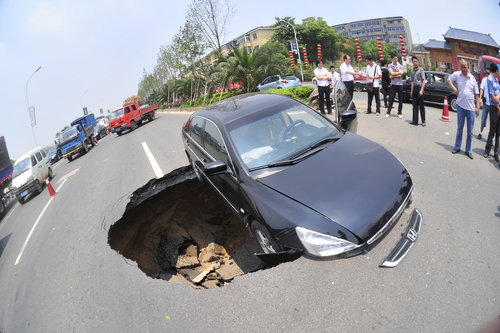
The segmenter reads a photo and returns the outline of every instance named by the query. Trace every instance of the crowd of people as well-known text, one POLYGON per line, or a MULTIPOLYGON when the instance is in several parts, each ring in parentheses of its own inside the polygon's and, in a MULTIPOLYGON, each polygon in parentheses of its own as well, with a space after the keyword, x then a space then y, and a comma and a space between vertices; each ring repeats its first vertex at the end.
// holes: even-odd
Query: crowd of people
MULTIPOLYGON (((482 139, 482 132, 486 126, 488 115, 490 120, 489 130, 483 157, 488 159, 493 151, 493 158, 500 164, 499 150, 500 128, 500 94, 499 73, 497 65, 492 63, 489 68, 489 75, 484 78, 479 86, 474 76, 469 71, 468 64, 463 58, 460 62, 460 69, 449 76, 448 83, 457 97, 457 130, 452 155, 461 152, 464 125, 467 124, 465 155, 473 160, 473 155, 471 149, 475 117, 479 117, 482 105, 481 125, 478 139, 482 139)), ((368 98, 366 114, 372 114, 372 103, 375 98, 375 115, 380 116, 380 93, 382 93, 384 104, 386 109, 385 118, 389 118, 394 104, 396 93, 398 97, 398 118, 402 119, 403 101, 403 78, 406 74, 406 68, 399 63, 399 58, 395 55, 389 65, 384 59, 380 65, 376 64, 371 56, 366 57, 367 66, 364 72, 358 71, 351 66, 351 57, 346 54, 340 67, 340 76, 336 71, 334 65, 330 66, 330 72, 325 68, 321 60, 317 60, 314 72, 318 88, 318 101, 321 114, 325 114, 325 103, 328 115, 332 113, 332 107, 330 97, 331 90, 338 81, 342 80, 352 98, 354 91, 354 78, 364 75, 367 79, 366 85, 368 98)), ((410 94, 412 101, 413 110, 411 125, 419 126, 419 115, 422 127, 426 127, 425 116, 424 94, 427 81, 425 72, 419 63, 419 59, 413 55, 411 73, 409 81, 411 85, 410 94)))

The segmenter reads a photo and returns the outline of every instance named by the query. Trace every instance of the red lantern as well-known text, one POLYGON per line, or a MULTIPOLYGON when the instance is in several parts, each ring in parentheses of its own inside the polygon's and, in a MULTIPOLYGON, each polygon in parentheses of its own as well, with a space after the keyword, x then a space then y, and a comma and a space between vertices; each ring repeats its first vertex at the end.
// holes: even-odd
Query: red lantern
POLYGON ((322 55, 321 44, 317 44, 317 58, 321 60, 322 60, 322 55))
POLYGON ((290 49, 289 53, 289 57, 291 64, 291 68, 294 69, 295 65, 293 53, 290 49))

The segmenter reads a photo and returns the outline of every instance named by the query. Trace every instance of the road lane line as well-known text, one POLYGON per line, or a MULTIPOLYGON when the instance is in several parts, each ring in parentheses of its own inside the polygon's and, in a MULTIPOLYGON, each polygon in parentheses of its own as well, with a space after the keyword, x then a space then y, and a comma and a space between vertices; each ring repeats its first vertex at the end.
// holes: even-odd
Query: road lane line
MULTIPOLYGON (((16 266, 19 262, 27 244, 28 243, 33 232, 40 220, 46 210, 52 201, 53 197, 49 199, 49 200, 38 217, 35 223, 31 229, 24 243, 20 253, 19 254, 16 260, 15 264, 16 266)), ((65 179, 61 184, 56 190, 56 192, 59 192, 60 188, 63 186, 66 181, 65 179)))
POLYGON ((145 152, 148 158, 151 165, 156 176, 156 178, 160 178, 163 177, 164 174, 153 155, 150 150, 146 142, 142 142, 142 145, 145 152))

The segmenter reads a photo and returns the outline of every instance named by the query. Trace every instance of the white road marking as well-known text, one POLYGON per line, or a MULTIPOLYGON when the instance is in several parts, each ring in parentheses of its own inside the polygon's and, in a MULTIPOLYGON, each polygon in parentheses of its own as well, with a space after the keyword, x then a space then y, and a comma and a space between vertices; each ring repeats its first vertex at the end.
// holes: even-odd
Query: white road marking
MULTIPOLYGON (((27 245, 34 230, 41 219, 41 218, 50 204, 52 200, 55 197, 52 197, 47 203, 38 217, 36 221, 30 231, 17 258, 15 264, 16 266, 20 261, 21 257, 27 245)), ((65 179, 61 184, 56 190, 56 192, 59 192, 60 188, 63 186, 66 181, 65 179)))
POLYGON ((142 145, 145 152, 148 158, 151 165, 156 176, 156 178, 160 178, 163 177, 164 174, 153 155, 150 150, 146 142, 142 142, 142 145))

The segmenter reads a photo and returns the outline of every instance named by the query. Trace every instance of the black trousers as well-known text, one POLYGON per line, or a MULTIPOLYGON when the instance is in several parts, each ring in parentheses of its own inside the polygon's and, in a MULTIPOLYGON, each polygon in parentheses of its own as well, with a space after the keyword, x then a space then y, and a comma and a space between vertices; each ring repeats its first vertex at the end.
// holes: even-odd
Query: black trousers
POLYGON ((326 98, 326 100, 328 114, 332 114, 332 109, 330 97, 331 90, 329 85, 325 86, 318 86, 318 97, 320 112, 325 115, 324 106, 324 102, 326 98))
POLYGON ((499 153, 498 147, 499 149, 500 126, 500 119, 499 112, 494 105, 490 105, 488 111, 489 109, 490 125, 489 132, 485 149, 485 154, 489 154, 492 147, 493 139, 495 136, 494 155, 499 153))
POLYGON ((424 122, 425 124, 425 114, 424 97, 420 95, 421 86, 414 86, 413 91, 412 97, 413 111, 413 120, 412 120, 414 124, 418 124, 418 113, 420 109, 420 116, 423 124, 424 122))
POLYGON ((373 87, 373 91, 372 92, 368 91, 368 103, 367 112, 371 113, 371 108, 373 97, 375 97, 376 107, 376 112, 379 113, 380 113, 380 100, 379 87, 373 87))
POLYGON ((391 85, 390 92, 389 101, 389 105, 387 110, 387 114, 390 114, 393 104, 395 97, 396 91, 398 94, 398 104, 399 102, 398 109, 398 115, 402 114, 403 102, 403 94, 402 85, 391 85))
POLYGON ((353 81, 343 81, 351 97, 352 99, 353 97, 354 89, 354 85, 353 81))
POLYGON ((388 105, 388 97, 389 93, 390 85, 382 84, 382 87, 381 92, 383 96, 384 104, 385 107, 389 106, 388 105))

